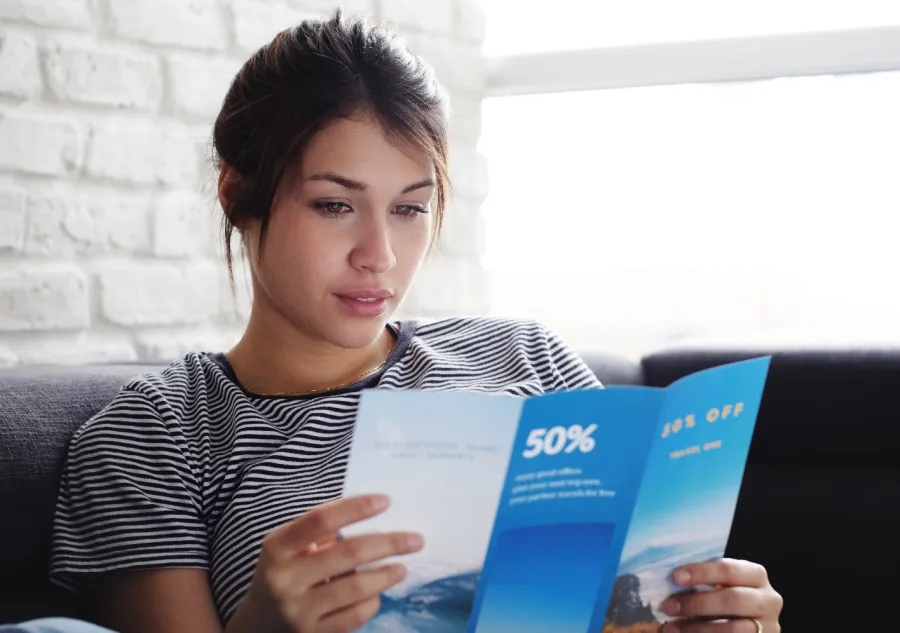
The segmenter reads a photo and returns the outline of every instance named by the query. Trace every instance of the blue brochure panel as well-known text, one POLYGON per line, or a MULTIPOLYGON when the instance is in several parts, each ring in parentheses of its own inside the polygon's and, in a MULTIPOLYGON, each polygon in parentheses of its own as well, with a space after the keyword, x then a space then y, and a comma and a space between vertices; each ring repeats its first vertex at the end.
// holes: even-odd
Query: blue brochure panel
POLYGON ((553 394, 529 400, 524 405, 495 524, 468 630, 474 633, 582 633, 601 630, 606 603, 644 467, 644 462, 655 428, 663 392, 649 389, 622 388, 553 394))
POLYGON ((607 614, 605 633, 658 630, 668 618, 659 608, 668 595, 684 590, 672 582, 672 572, 683 564, 717 559, 724 556, 770 361, 765 357, 714 368, 690 375, 668 386, 660 411, 657 431, 644 467, 644 475, 631 520, 607 614))

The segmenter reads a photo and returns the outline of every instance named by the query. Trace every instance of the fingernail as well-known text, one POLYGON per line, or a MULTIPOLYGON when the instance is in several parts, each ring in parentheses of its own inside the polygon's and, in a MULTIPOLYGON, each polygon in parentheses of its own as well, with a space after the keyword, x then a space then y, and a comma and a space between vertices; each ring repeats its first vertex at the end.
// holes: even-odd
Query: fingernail
POLYGON ((411 533, 407 535, 407 546, 412 550, 416 550, 421 548, 424 544, 424 539, 422 535, 418 533, 411 533))
POLYGON ((676 583, 684 585, 690 582, 691 575, 688 571, 684 570, 677 570, 674 574, 674 579, 676 583))
POLYGON ((388 507, 389 503, 389 499, 386 495, 380 494, 371 496, 371 504, 374 511, 379 512, 384 510, 388 507))
POLYGON ((664 601, 662 605, 663 611, 668 615, 673 616, 677 615, 681 611, 681 607, 680 603, 676 600, 671 598, 664 601))

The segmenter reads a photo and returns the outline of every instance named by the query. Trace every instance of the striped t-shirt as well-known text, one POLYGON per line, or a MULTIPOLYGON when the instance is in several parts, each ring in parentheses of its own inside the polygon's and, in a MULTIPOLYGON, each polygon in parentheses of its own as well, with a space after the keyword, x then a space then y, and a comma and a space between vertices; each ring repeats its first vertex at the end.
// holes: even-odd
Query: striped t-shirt
POLYGON ((464 390, 522 395, 601 386, 592 372, 552 331, 530 320, 477 317, 444 319, 431 322, 400 321, 390 325, 398 341, 381 371, 351 386, 311 396, 262 396, 243 389, 223 354, 192 353, 159 372, 145 374, 127 383, 108 406, 77 430, 71 442, 57 506, 50 574, 55 583, 79 591, 87 574, 118 569, 193 567, 208 570, 216 606, 224 623, 231 617, 250 583, 264 534, 322 503, 340 498, 360 391, 367 388, 396 389, 464 390))

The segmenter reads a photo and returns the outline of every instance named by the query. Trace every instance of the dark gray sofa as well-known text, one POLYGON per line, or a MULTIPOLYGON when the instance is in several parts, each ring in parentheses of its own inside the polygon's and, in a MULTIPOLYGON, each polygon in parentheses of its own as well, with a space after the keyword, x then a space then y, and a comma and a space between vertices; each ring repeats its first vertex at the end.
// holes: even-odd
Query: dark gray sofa
MULTIPOLYGON (((771 353, 773 360, 727 554, 764 563, 786 603, 782 624, 786 632, 868 630, 868 621, 891 630, 896 620, 888 613, 900 587, 900 348, 834 348, 766 346, 688 346, 650 354, 639 363, 589 351, 582 355, 603 383, 664 386, 694 370, 771 353)), ((0 623, 47 615, 69 615, 92 619, 87 605, 46 582, 49 540, 56 490, 68 440, 75 428, 106 404, 128 378, 154 366, 105 366, 17 368, 0 371, 0 623)))

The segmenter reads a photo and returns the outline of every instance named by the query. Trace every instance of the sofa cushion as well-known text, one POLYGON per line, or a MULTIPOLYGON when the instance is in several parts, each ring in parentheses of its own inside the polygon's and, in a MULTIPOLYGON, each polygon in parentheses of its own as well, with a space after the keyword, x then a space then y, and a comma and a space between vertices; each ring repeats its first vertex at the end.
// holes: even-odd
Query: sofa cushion
POLYGON ((0 497, 5 508, 0 523, 0 559, 3 563, 3 573, 0 577, 0 622, 9 622, 42 615, 83 615, 82 606, 69 593, 53 587, 47 579, 52 522, 58 487, 68 443, 76 428, 105 406, 130 378, 150 368, 142 365, 110 365, 102 366, 16 368, 0 371, 0 497))
POLYGON ((623 356, 594 350, 581 352, 581 358, 604 385, 638 385, 643 384, 643 372, 641 364, 623 356))

